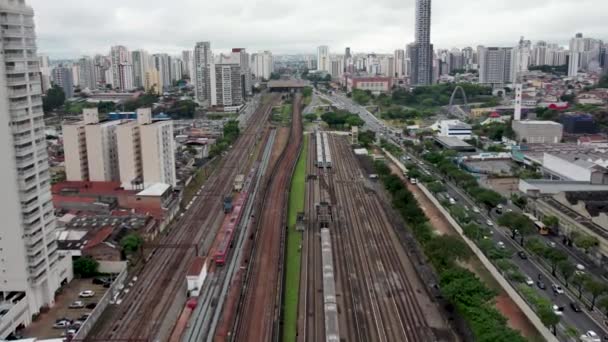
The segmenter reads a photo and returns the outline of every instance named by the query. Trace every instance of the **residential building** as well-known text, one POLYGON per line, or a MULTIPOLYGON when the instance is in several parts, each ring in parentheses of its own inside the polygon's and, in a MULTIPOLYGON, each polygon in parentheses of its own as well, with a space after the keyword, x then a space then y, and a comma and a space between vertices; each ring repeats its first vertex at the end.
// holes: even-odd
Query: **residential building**
POLYGON ((500 86, 513 81, 512 64, 512 48, 508 47, 487 47, 479 46, 478 49, 479 71, 479 84, 485 84, 496 85, 500 86))
POLYGON ((182 53, 183 71, 184 75, 187 75, 191 82, 194 80, 194 55, 192 50, 183 50, 182 53))
POLYGON ((168 87, 172 86, 171 63, 171 57, 165 53, 160 54, 154 54, 153 56, 154 62, 154 66, 159 74, 159 80, 162 87, 161 91, 168 87))
POLYGON ((150 57, 147 51, 143 50, 136 50, 132 52, 133 74, 133 83, 135 88, 143 88, 145 84, 145 78, 146 72, 152 68, 150 64, 150 57))
POLYGON ((324 71, 328 73, 330 72, 330 64, 329 47, 327 46, 319 46, 317 49, 317 70, 320 71, 324 71))
POLYGON ((332 78, 337 79, 341 78, 343 74, 345 69, 344 64, 344 60, 343 56, 336 56, 331 58, 330 63, 330 68, 329 72, 332 77, 332 78))
POLYGON ((213 104, 222 107, 240 107, 243 103, 243 96, 242 77, 240 63, 240 59, 234 58, 230 58, 225 61, 221 61, 215 64, 215 80, 216 97, 213 104))
POLYGON ((415 43, 409 46, 411 50, 410 56, 411 60, 411 74, 410 83, 415 86, 422 85, 428 85, 432 84, 433 76, 433 46, 430 41, 431 27, 431 0, 416 0, 415 37, 415 43))
POLYGON ((252 73, 256 78, 265 80, 269 80, 273 71, 273 57, 271 51, 263 51, 265 52, 255 53, 252 56, 252 73))
POLYGON ((183 76, 183 61, 178 58, 171 58, 171 83, 181 80, 183 76))
POLYGON ((71 260, 59 255, 56 244, 54 211, 50 189, 50 180, 41 89, 40 62, 36 54, 36 39, 33 9, 23 1, 0 0, 0 36, 3 42, 0 48, 4 65, 0 74, 0 85, 3 89, 0 93, 0 126, 5 131, 0 135, 3 160, 0 166, 2 193, 0 212, 3 222, 0 232, 0 289, 4 299, 11 293, 17 293, 13 301, 7 303, 0 322, 0 338, 4 339, 20 325, 29 326, 33 316, 39 313, 43 307, 52 307, 55 303, 55 294, 63 282, 68 282, 73 278, 71 260))
POLYGON ((144 80, 144 88, 146 92, 153 92, 153 93, 158 95, 162 94, 162 86, 160 82, 160 78, 158 70, 155 69, 157 68, 151 68, 145 73, 144 80))
POLYGON ((51 68, 49 56, 45 55, 39 55, 38 58, 39 60, 40 70, 42 78, 42 89, 45 94, 47 90, 51 88, 52 66, 51 68))
POLYGON ((391 77, 375 76, 352 76, 350 75, 346 77, 346 83, 347 91, 351 93, 353 89, 368 90, 375 94, 384 93, 389 92, 392 88, 393 82, 392 84, 393 78, 391 77))
POLYGON ((93 59, 89 57, 85 56, 80 58, 78 62, 79 68, 79 85, 81 89, 86 89, 93 90, 97 89, 97 82, 95 74, 95 64, 93 59))
MULTIPOLYGON (((394 72, 395 72, 394 76, 398 78, 401 78, 406 76, 405 69, 405 64, 406 60, 405 55, 405 50, 399 49, 394 51, 394 72)), ((391 76, 393 75, 388 75, 391 76)))
POLYGON ((215 93, 215 82, 213 81, 215 78, 215 70, 212 52, 210 46, 210 42, 199 42, 195 45, 194 52, 195 83, 195 93, 196 101, 204 108, 210 107, 215 93))
POLYGON ((66 99, 72 98, 74 94, 72 72, 71 68, 64 67, 62 64, 52 70, 52 75, 53 83, 58 86, 62 88, 66 99))
POLYGON ((109 58, 105 56, 100 55, 96 55, 94 59, 95 63, 95 76, 98 83, 100 85, 112 84, 110 68, 111 64, 109 58))
POLYGON ((519 142, 525 142, 529 144, 556 143, 562 142, 563 134, 563 128, 562 124, 550 121, 537 121, 527 120, 525 121, 513 121, 512 126, 516 136, 516 140, 519 142))
POLYGON ((124 46, 112 46, 110 53, 110 67, 113 87, 123 91, 127 91, 134 88, 133 77, 133 68, 130 51, 124 46))
POLYGON ((250 66, 250 56, 244 48, 232 48, 232 54, 233 58, 235 58, 238 63, 240 67, 241 78, 242 92, 242 98, 244 99, 248 96, 252 95, 252 74, 250 66))
POLYGON ((72 78, 72 83, 74 87, 80 87, 80 66, 78 63, 74 63, 70 66, 72 78))
POLYGON ((528 68, 531 63, 532 52, 531 47, 531 40, 524 40, 524 37, 521 37, 517 47, 512 50, 512 62, 513 64, 511 70, 512 74, 510 77, 511 81, 518 83, 519 77, 524 73, 528 73, 528 68))

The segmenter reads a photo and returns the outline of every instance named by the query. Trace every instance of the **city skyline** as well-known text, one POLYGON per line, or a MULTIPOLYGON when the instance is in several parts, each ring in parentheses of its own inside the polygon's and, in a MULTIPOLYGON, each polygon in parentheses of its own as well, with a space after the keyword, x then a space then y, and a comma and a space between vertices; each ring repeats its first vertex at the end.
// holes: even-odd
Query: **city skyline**
MULTIPOLYGON (((342 1, 322 5, 327 10, 321 11, 313 4, 283 4, 271 1, 256 5, 233 0, 218 5, 174 2, 171 8, 161 1, 130 1, 128 5, 114 0, 103 3, 95 3, 88 1, 61 6, 55 2, 33 0, 30 4, 37 9, 36 16, 39 50, 54 59, 70 58, 98 53, 106 53, 110 46, 119 45, 178 55, 182 50, 191 49, 195 42, 205 40, 213 42, 215 49, 228 51, 235 46, 246 46, 249 51, 271 50, 276 54, 306 53, 315 54, 317 45, 328 45, 334 51, 343 51, 347 45, 355 51, 391 53, 396 49, 402 49, 414 40, 414 1, 381 0, 365 11, 336 17, 333 13, 344 7, 342 1), (200 13, 214 13, 214 5, 221 15, 200 20, 200 13), (156 30, 149 30, 149 22, 154 22, 156 30), (197 20, 190 20, 190 13, 198 15, 197 20), (193 23, 187 28, 177 23, 193 23), (279 33, 277 27, 283 27, 279 33)), ((570 38, 578 31, 586 36, 607 40, 600 15, 588 15, 608 11, 608 4, 598 0, 588 2, 586 6, 566 1, 522 2, 510 3, 508 8, 498 1, 485 2, 483 7, 439 0, 433 3, 432 42, 436 48, 446 48, 482 45, 499 46, 515 46, 518 38, 523 35, 534 41, 543 40, 567 46, 570 38), (484 36, 478 36, 479 27, 496 27, 496 23, 506 23, 500 30, 484 30, 484 36), (507 25, 517 15, 518 25, 507 25)), ((356 3, 349 2, 349 7, 356 8, 356 3)))

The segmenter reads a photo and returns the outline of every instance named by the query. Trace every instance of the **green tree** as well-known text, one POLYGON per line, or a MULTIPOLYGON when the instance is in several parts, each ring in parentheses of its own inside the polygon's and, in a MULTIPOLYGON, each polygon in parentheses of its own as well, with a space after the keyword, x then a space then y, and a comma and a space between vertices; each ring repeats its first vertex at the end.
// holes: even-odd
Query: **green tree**
POLYGON ((540 307, 538 311, 538 315, 544 325, 551 328, 553 334, 557 334, 556 333, 555 327, 559 324, 560 320, 560 317, 556 314, 553 311, 551 307, 547 305, 544 305, 540 307))
POLYGON ((538 239, 534 238, 529 240, 528 241, 526 245, 528 250, 529 250, 533 253, 538 256, 544 256, 547 250, 547 246, 538 239))
POLYGON ((574 244, 579 248, 583 249, 585 253, 589 253, 589 252, 591 248, 599 246, 599 241, 597 237, 580 233, 574 240, 574 244))
POLYGON ((571 283, 577 288, 578 292, 578 300, 582 299, 583 290, 585 286, 585 285, 590 279, 591 278, 587 275, 582 273, 575 273, 572 279, 571 283))
POLYGON ((97 275, 98 271, 99 263, 94 259, 90 257, 80 257, 74 261, 73 265, 73 269, 75 274, 82 278, 88 278, 97 275))
POLYGON ((123 238, 121 241, 121 246, 126 255, 132 254, 138 251, 142 245, 144 241, 143 240, 138 234, 132 233, 123 238))
POLYGON ((555 277, 556 275, 557 265, 561 262, 565 260, 567 260, 567 255, 562 251, 556 248, 548 248, 545 252, 545 257, 549 262, 551 266, 551 271, 553 276, 555 277))
POLYGON ((55 85, 48 90, 46 94, 43 98, 43 109, 45 112, 52 111, 60 107, 65 103, 66 97, 64 92, 62 88, 57 85, 55 85))
POLYGON ((558 268, 564 280, 566 288, 567 287, 569 287, 569 281, 572 277, 574 274, 575 270, 575 266, 568 260, 563 260, 558 264, 558 268))
POLYGON ((436 194, 439 193, 444 192, 446 189, 444 185, 440 182, 436 181, 427 185, 427 188, 432 192, 436 194))
POLYGON ((501 195, 493 191, 483 189, 486 190, 481 192, 476 196, 474 196, 478 202, 482 203, 487 209, 488 211, 489 212, 500 204, 503 203, 504 199, 501 195))
POLYGON ((508 212, 500 217, 498 220, 498 224, 506 227, 511 231, 513 240, 519 233, 520 239, 520 243, 522 247, 524 243, 524 237, 533 234, 536 230, 533 222, 526 216, 518 213, 512 212, 508 212))
POLYGON ((280 73, 276 72, 272 72, 270 76, 270 80, 279 80, 281 77, 280 73))
POLYGON ((604 296, 599 299, 597 304, 600 309, 607 315, 608 315, 608 296, 604 296))
POLYGON ((559 220, 558 218, 554 216, 548 215, 549 216, 544 216, 542 221, 545 226, 551 229, 557 229, 557 228, 559 225, 559 220))
POLYGON ((608 292, 608 288, 606 284, 600 281, 591 278, 586 281, 584 286, 586 290, 592 295, 591 304, 588 310, 593 310, 595 306, 595 303, 598 297, 603 295, 607 293, 608 292))
POLYGON ((464 242, 459 238, 455 236, 443 235, 444 236, 439 236, 431 240, 425 247, 427 256, 433 261, 433 265, 441 267, 451 267, 456 260, 465 261, 471 256, 470 251, 464 242))
POLYGON ((315 120, 318 118, 316 114, 310 113, 311 114, 306 114, 304 115, 304 119, 310 122, 316 121, 315 120))
POLYGON ((304 97, 308 97, 312 96, 313 91, 312 88, 313 87, 304 87, 302 91, 302 93, 304 97))
POLYGON ((346 124, 351 127, 361 127, 365 125, 365 121, 360 118, 361 117, 356 116, 352 115, 354 116, 349 116, 346 120, 346 124))

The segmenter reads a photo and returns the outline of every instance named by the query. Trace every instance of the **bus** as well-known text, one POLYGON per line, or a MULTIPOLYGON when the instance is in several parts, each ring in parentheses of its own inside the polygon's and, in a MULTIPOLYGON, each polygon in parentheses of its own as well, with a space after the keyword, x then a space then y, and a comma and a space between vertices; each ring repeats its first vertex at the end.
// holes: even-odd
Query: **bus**
POLYGON ((523 214, 526 216, 531 220, 532 220, 539 233, 544 236, 546 236, 550 234, 550 229, 541 221, 532 215, 527 213, 523 214))

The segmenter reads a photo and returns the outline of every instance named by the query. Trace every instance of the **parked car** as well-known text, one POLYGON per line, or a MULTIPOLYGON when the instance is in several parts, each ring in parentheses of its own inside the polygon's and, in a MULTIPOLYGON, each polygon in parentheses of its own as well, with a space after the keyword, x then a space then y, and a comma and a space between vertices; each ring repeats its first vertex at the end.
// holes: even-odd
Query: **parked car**
POLYGON ((588 331, 584 334, 580 336, 580 341, 589 342, 600 342, 601 340, 598 334, 593 331, 589 330, 591 331, 588 331))
POLYGON ((82 301, 73 301, 69 306, 69 308, 73 309, 77 309, 84 308, 85 305, 84 304, 82 301))
POLYGON ((538 282, 536 283, 539 289, 545 290, 546 289, 546 285, 543 283, 545 282, 543 282, 539 280, 540 281, 536 281, 538 282))
POLYGON ((91 290, 84 290, 79 293, 79 297, 84 298, 90 298, 94 296, 95 294, 95 292, 91 290))
POLYGON ((528 258, 526 253, 524 251, 520 251, 516 254, 518 255, 520 259, 525 260, 528 258))
POLYGON ((93 302, 94 303, 90 303, 86 305, 86 308, 89 309, 94 309, 96 307, 97 303, 93 302))
POLYGON ((103 277, 97 277, 92 280, 92 283, 96 285, 103 285, 107 283, 111 283, 111 280, 107 278, 103 277))
POLYGON ((555 314, 562 317, 563 313, 564 308, 557 305, 553 305, 552 308, 555 314))
POLYGON ((560 285, 556 284, 552 284, 552 289, 555 294, 564 294, 564 291, 560 285))
POLYGON ((529 277, 528 276, 526 280, 525 281, 525 282, 528 286, 532 286, 534 285, 534 281, 529 277))
POLYGON ((582 310, 579 304, 575 302, 570 302, 570 306, 573 311, 576 312, 582 312, 582 310))
POLYGON ((449 199, 449 203, 452 205, 455 205, 456 204, 456 200, 454 198, 450 197, 449 199))
POLYGON ((54 329, 64 329, 70 326, 71 323, 68 321, 61 321, 54 323, 53 326, 54 329))
POLYGON ((584 271, 586 269, 584 265, 580 264, 577 264, 576 267, 576 269, 580 271, 584 271))

